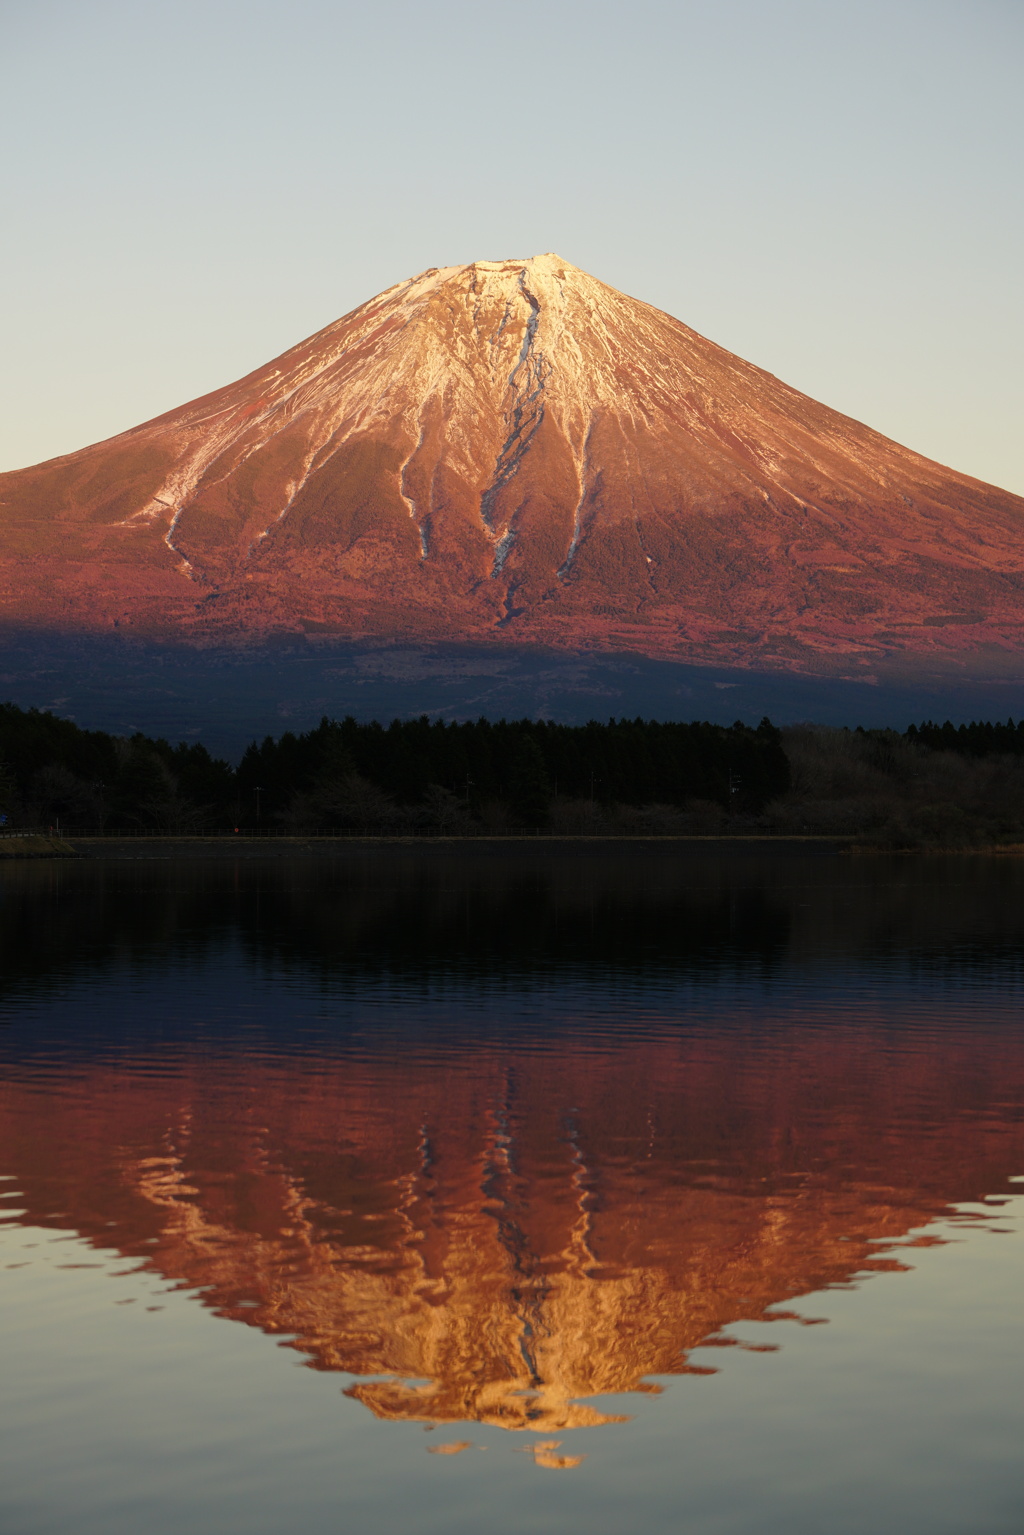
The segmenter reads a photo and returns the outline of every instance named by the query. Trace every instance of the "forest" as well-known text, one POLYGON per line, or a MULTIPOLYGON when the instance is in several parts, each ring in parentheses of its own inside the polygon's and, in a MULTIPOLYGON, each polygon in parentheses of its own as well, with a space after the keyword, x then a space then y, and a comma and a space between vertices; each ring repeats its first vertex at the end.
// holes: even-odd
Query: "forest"
POLYGON ((364 834, 379 835, 826 835, 883 849, 986 846, 1024 840, 1024 722, 910 725, 905 732, 796 725, 779 730, 766 718, 758 727, 616 719, 574 727, 536 720, 447 722, 422 718, 381 724, 323 718, 315 729, 252 742, 237 766, 212 756, 203 745, 86 730, 49 712, 0 704, 0 818, 5 829, 33 828, 77 832, 364 834))

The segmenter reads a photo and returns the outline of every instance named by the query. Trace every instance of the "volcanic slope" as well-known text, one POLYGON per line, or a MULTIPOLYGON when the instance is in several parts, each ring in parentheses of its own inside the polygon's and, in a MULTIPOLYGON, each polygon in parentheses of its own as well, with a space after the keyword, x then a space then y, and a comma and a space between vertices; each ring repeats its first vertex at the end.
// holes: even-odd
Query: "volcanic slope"
POLYGON ((207 643, 286 632, 630 650, 685 660, 809 667, 845 656, 1024 649, 1024 500, 939 466, 801 394, 662 313, 551 255, 432 270, 390 289, 240 381, 101 444, 0 478, 0 616, 9 626, 98 632, 113 627, 207 643))

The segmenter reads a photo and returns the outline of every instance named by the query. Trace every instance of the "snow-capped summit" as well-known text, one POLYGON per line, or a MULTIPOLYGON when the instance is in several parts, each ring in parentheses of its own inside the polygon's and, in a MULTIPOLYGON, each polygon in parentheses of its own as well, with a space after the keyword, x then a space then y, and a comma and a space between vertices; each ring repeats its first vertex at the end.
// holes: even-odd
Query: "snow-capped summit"
POLYGON ((286 631, 534 643, 800 666, 817 655, 1020 645, 1024 628, 1024 500, 939 466, 812 400, 658 311, 550 254, 429 270, 387 290, 244 379, 103 443, 0 479, 0 564, 8 622, 95 631, 116 625, 198 638, 286 631))

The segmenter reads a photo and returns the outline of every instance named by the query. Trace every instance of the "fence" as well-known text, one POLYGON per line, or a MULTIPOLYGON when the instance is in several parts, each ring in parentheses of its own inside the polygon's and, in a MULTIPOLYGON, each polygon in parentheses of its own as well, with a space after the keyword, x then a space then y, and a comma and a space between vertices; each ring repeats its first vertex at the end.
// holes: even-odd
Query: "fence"
POLYGON ((313 838, 340 840, 352 838, 380 837, 396 839, 447 839, 453 836, 481 838, 563 836, 541 828, 521 828, 495 833, 459 831, 455 828, 397 829, 370 825, 348 828, 316 828, 298 832, 286 829, 258 827, 195 828, 173 830, 141 827, 130 828, 63 826, 56 824, 46 826, 6 827, 0 830, 0 838, 57 837, 74 840, 83 839, 141 840, 277 839, 301 841, 313 838))

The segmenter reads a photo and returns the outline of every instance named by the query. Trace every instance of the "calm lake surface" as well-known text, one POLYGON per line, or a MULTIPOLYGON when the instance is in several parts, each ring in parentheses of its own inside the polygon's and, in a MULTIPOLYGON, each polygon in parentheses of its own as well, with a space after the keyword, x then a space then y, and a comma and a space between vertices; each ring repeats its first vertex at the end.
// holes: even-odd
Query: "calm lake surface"
POLYGON ((6 1535, 273 1535, 367 1530, 386 1535, 664 1535, 988 1535, 1024 1525, 1024 860, 980 856, 896 858, 659 845, 644 849, 358 848, 318 859, 129 857, 0 867, 0 1526, 6 1535))

